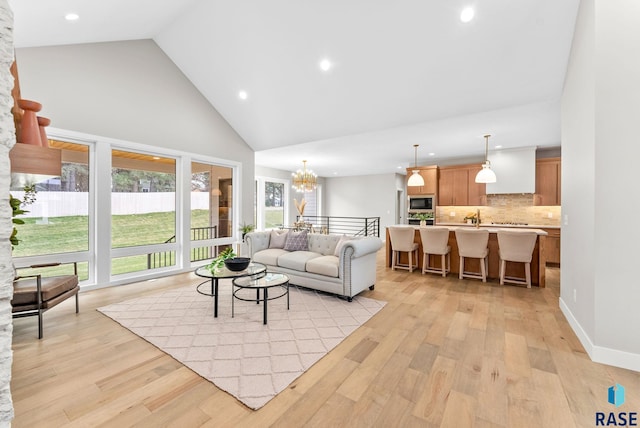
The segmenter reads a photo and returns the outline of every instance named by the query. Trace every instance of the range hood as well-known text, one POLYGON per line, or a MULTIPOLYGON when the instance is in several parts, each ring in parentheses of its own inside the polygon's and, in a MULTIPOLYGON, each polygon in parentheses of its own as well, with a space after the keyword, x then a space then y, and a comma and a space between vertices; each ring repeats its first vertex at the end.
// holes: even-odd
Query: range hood
POLYGON ((491 163, 491 166, 497 177, 496 183, 488 183, 486 186, 486 194, 493 194, 535 193, 536 151, 536 146, 522 148, 490 151, 488 157, 491 163))

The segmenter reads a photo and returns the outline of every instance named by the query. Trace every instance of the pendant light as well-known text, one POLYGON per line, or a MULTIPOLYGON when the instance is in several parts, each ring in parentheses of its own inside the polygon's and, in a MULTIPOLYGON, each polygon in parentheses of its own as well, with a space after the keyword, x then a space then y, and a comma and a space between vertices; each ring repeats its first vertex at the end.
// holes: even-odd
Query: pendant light
MULTIPOLYGON (((425 185, 423 177, 420 174, 418 169, 414 169, 412 174, 409 178, 407 184, 407 186, 423 186, 425 185)), ((415 162, 414 167, 417 168, 417 148, 420 146, 416 144, 414 145, 415 151, 415 162)))
POLYGON ((482 166, 482 170, 478 172, 475 178, 475 183, 496 183, 496 176, 495 172, 491 168, 491 164, 488 158, 488 140, 491 135, 484 135, 485 141, 485 161, 482 166))

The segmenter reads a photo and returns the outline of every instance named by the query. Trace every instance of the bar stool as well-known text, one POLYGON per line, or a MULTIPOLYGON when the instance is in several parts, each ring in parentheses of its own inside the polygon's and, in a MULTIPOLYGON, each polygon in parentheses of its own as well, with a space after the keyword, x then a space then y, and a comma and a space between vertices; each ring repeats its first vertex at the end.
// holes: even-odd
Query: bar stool
POLYGON ((396 270, 396 268, 405 269, 409 270, 411 272, 417 267, 418 261, 418 252, 419 244, 414 242, 415 230, 412 226, 390 226, 389 231, 392 253, 392 270, 396 270), (398 261, 401 252, 408 252, 408 264, 400 264, 398 261), (415 252, 415 265, 413 258, 415 252))
POLYGON ((420 233, 423 250, 423 255, 422 274, 428 273, 440 273, 444 278, 449 271, 450 273, 450 254, 451 248, 448 244, 449 234, 449 229, 445 227, 430 226, 428 227, 420 228, 420 233), (437 268, 429 266, 429 255, 441 255, 441 268, 437 268))
POLYGON ((467 278, 482 279, 483 282, 486 282, 488 267, 488 255, 489 251, 488 246, 489 231, 477 229, 459 228, 455 232, 460 258, 459 279, 467 278), (480 272, 464 272, 464 266, 465 258, 475 258, 480 259, 480 272))
POLYGON ((502 286, 506 282, 521 285, 525 285, 531 289, 531 267, 530 267, 537 236, 537 232, 528 231, 506 230, 500 229, 497 233, 500 261, 500 283, 502 286), (524 263, 525 273, 525 278, 509 277, 505 277, 506 266, 507 262, 511 262, 524 263))

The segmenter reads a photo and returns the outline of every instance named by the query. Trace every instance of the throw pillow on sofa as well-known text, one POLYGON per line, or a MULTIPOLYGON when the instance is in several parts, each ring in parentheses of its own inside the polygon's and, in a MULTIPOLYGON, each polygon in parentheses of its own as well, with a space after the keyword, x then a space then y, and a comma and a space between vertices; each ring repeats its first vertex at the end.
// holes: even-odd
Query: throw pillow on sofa
POLYGON ((284 246, 284 250, 291 251, 308 251, 308 241, 307 232, 308 231, 304 230, 299 232, 291 232, 286 235, 286 241, 284 246))
POLYGON ((285 245, 288 233, 287 234, 288 230, 272 230, 270 235, 270 239, 269 248, 283 249, 285 245))

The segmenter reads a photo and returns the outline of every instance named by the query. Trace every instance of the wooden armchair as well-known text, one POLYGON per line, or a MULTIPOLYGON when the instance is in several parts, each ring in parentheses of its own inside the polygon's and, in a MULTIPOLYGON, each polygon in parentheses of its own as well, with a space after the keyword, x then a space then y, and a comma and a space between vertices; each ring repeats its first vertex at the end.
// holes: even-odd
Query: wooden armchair
MULTIPOLYGON (((13 283, 12 313, 14 318, 30 316, 38 316, 38 339, 43 338, 43 313, 70 297, 75 295, 76 303, 76 313, 79 312, 78 292, 79 290, 77 268, 77 263, 73 261, 74 271, 73 275, 60 275, 44 277, 40 274, 34 274, 22 276, 16 276, 13 283)), ((53 263, 34 265, 27 267, 34 269, 61 265, 63 263, 53 263)))

